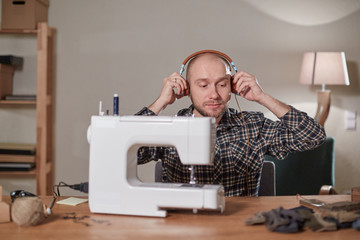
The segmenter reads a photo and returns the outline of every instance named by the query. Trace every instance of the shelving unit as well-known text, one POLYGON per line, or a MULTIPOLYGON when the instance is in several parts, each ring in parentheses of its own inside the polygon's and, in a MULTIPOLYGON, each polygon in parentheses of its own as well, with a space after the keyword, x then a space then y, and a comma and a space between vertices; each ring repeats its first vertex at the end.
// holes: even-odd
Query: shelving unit
POLYGON ((36 176, 36 187, 38 195, 52 195, 53 177, 53 125, 54 121, 53 117, 54 113, 54 48, 55 28, 49 27, 47 23, 43 22, 38 24, 38 28, 35 30, 1 30, 0 34, 31 34, 37 36, 37 86, 36 101, 12 101, 0 100, 0 107, 19 107, 33 105, 36 109, 36 144, 35 169, 28 171, 5 171, 0 172, 0 177, 5 177, 22 175, 29 176, 36 176))

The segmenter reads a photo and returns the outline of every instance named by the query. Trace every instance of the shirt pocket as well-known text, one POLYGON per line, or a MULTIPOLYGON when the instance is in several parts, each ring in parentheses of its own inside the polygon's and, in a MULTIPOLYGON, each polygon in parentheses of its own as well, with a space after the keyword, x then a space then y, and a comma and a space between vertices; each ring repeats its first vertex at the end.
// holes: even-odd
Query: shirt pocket
POLYGON ((255 177, 260 174, 262 166, 262 159, 260 155, 260 151, 258 143, 254 146, 253 146, 249 143, 247 141, 237 140, 238 141, 231 142, 230 145, 231 150, 232 154, 232 159, 234 166, 235 171, 239 174, 248 174, 255 175, 255 177), (247 153, 247 145, 250 144, 249 148, 247 153))
POLYGON ((235 171, 235 173, 239 175, 243 175, 247 172, 246 167, 246 142, 239 140, 230 143, 231 157, 230 159, 232 167, 235 171))

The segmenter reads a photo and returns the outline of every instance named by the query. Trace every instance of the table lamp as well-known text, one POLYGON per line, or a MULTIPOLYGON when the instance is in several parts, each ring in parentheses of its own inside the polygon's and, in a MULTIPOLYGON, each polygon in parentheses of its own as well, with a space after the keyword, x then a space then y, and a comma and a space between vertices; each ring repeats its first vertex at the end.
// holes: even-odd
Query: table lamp
POLYGON ((300 76, 300 84, 318 85, 322 85, 322 89, 317 92, 318 104, 317 111, 315 116, 315 120, 319 122, 323 127, 329 113, 330 105, 330 97, 331 91, 325 89, 325 85, 350 85, 349 80, 346 61, 344 52, 308 52, 304 54, 300 76))

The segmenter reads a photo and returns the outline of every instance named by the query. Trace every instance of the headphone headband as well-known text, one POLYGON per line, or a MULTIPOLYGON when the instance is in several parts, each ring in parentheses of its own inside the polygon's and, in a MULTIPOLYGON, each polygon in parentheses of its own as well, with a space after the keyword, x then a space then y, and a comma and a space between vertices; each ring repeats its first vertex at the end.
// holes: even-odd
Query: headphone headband
POLYGON ((208 53, 216 54, 222 57, 227 60, 230 65, 231 65, 235 72, 237 72, 237 69, 233 61, 229 56, 224 53, 214 50, 204 50, 193 53, 189 56, 183 61, 180 71, 179 72, 181 76, 183 72, 186 64, 192 59, 197 56, 201 54, 208 53))

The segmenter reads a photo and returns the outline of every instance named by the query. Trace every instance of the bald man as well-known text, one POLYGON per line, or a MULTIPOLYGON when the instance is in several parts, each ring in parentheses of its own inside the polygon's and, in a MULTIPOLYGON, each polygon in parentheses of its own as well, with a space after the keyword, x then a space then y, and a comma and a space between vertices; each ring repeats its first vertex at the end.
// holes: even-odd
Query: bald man
MULTIPOLYGON (((157 115, 177 99, 181 99, 188 93, 192 103, 190 107, 179 111, 177 116, 216 117, 216 126, 217 138, 215 148, 214 164, 210 166, 197 166, 195 175, 198 184, 220 184, 224 186, 226 196, 257 196, 259 188, 262 167, 265 155, 270 155, 280 159, 285 158, 289 152, 309 150, 317 147, 325 141, 326 135, 323 127, 305 113, 274 98, 263 91, 254 75, 241 71, 232 75, 228 62, 221 56, 214 53, 204 53, 194 57, 188 64, 186 79, 176 72, 163 79, 161 94, 149 107, 145 107, 136 115, 157 115), (231 92, 235 92, 246 100, 254 101, 270 110, 279 120, 273 121, 264 117, 263 113, 257 112, 238 111, 228 107, 231 96, 231 92)), ((162 160, 163 182, 188 183, 190 179, 189 167, 182 164, 174 147, 141 147, 138 153, 138 164, 162 160)))

